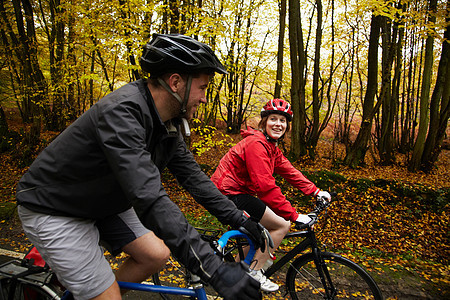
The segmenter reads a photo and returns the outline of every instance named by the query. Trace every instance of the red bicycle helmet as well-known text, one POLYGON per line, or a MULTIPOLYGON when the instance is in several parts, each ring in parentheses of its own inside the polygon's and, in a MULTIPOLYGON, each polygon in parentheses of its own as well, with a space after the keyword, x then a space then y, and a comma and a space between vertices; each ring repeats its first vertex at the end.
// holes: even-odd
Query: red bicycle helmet
POLYGON ((283 115, 287 118, 288 121, 292 121, 293 113, 291 109, 291 105, 286 101, 282 99, 274 99, 269 101, 265 104, 261 110, 261 117, 264 117, 270 114, 275 113, 283 115))

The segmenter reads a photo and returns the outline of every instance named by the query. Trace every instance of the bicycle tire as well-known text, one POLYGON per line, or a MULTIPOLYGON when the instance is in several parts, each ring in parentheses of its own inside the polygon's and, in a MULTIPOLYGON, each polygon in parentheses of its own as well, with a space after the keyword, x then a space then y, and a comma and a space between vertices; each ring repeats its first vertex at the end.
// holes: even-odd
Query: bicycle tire
POLYGON ((312 253, 309 253, 296 259, 288 269, 286 280, 286 285, 289 293, 292 299, 337 299, 341 298, 352 299, 368 299, 383 300, 382 295, 378 286, 371 276, 361 267, 355 263, 337 254, 322 251, 321 255, 329 272, 331 281, 336 289, 335 295, 327 296, 316 267, 312 253))
MULTIPOLYGON (((60 299, 62 295, 62 291, 58 287, 51 285, 39 285, 19 280, 16 280, 15 283, 14 292, 12 295, 14 300, 27 300, 31 299, 36 300, 56 300, 60 299)), ((6 300, 10 299, 10 291, 13 285, 12 283, 12 279, 6 277, 0 279, 0 300, 6 300)))
MULTIPOLYGON (((184 288, 188 286, 187 278, 188 274, 186 268, 181 264, 171 255, 166 263, 166 264, 159 272, 152 275, 152 280, 155 285, 160 285, 176 287, 182 287, 184 288)), ((182 299, 182 296, 164 294, 160 292, 161 299, 167 300, 182 299)))

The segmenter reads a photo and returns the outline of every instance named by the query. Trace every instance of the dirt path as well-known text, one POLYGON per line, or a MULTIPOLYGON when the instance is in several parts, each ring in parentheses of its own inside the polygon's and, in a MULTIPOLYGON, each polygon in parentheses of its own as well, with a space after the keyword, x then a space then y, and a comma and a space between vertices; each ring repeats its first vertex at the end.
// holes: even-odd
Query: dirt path
MULTIPOLYGON (((385 299, 413 300, 429 300, 427 299, 445 300, 450 299, 450 290, 448 286, 444 287, 438 287, 431 282, 426 280, 418 274, 404 270, 389 270, 387 271, 381 271, 377 274, 372 272, 371 274, 379 285, 385 299)), ((19 222, 17 218, 13 218, 8 222, 4 222, 0 224, 0 248, 24 253, 29 247, 29 243, 24 235, 19 222)), ((272 293, 264 294, 264 299, 289 299, 285 294, 285 290, 282 284, 284 280, 281 275, 276 273, 271 279, 280 284, 281 288, 278 292, 272 293)))

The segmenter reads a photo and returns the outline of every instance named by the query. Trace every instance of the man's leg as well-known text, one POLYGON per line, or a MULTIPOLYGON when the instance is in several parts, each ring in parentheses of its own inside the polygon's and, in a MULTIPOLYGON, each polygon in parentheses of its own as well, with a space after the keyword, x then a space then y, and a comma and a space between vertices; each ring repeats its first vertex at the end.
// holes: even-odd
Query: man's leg
POLYGON ((93 298, 90 299, 94 300, 121 300, 122 298, 119 287, 117 282, 114 282, 109 288, 99 295, 93 298))
POLYGON ((99 240, 99 233, 95 225, 95 221, 86 219, 57 216, 48 215, 34 212, 19 205, 18 210, 21 220, 23 228, 30 240, 36 247, 44 259, 56 274, 60 282, 70 291, 71 291, 76 299, 121 299, 120 291, 110 266, 104 257, 102 249, 98 246, 99 240))
POLYGON ((153 274, 159 271, 166 263, 170 255, 170 251, 161 239, 159 239, 153 232, 149 232, 124 246, 122 250, 130 256, 120 267, 115 273, 117 280, 122 281, 137 282, 141 282, 148 278, 153 274))

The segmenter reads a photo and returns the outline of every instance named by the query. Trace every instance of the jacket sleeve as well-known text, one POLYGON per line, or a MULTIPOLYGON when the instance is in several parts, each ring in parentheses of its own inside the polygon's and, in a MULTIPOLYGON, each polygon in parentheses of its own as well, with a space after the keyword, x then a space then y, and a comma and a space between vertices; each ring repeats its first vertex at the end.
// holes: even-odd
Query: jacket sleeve
POLYGON ((308 179, 298 170, 293 166, 290 162, 281 152, 281 150, 277 149, 278 154, 275 163, 275 172, 284 178, 293 186, 301 191, 307 195, 316 195, 319 191, 315 184, 308 179))
POLYGON ((169 198, 162 185, 159 171, 152 161, 151 155, 146 149, 146 139, 148 131, 152 129, 152 125, 147 116, 143 117, 142 108, 137 105, 117 104, 114 108, 109 107, 99 116, 98 133, 99 142, 111 168, 124 193, 135 209, 144 226, 154 231, 156 235, 162 239, 178 259, 189 269, 200 276, 204 280, 208 281, 221 263, 220 258, 214 254, 209 245, 202 241, 197 231, 189 224, 180 210, 169 198))
POLYGON ((298 214, 295 209, 282 193, 280 188, 276 184, 275 178, 274 178, 271 158, 269 151, 261 141, 256 141, 248 145, 244 153, 244 159, 249 176, 259 198, 277 214, 287 220, 296 221, 298 214))
POLYGON ((235 228, 240 225, 242 218, 242 211, 238 210, 234 203, 221 193, 208 176, 203 172, 198 164, 195 160, 192 153, 188 150, 186 145, 180 134, 178 141, 177 149, 173 157, 169 162, 168 167, 171 172, 175 176, 177 180, 192 196, 195 200, 204 207, 222 223, 231 226, 235 228))

